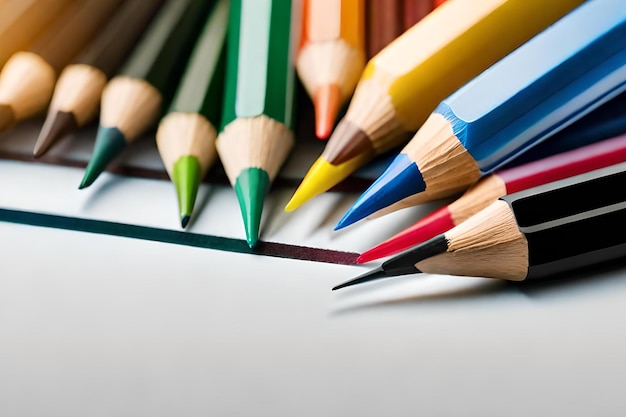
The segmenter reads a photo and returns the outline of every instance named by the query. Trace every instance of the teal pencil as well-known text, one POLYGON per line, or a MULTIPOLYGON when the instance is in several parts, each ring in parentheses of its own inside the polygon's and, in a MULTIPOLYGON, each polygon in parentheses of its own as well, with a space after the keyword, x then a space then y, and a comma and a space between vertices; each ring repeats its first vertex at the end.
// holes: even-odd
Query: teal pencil
POLYGON ((108 82, 102 93, 99 127, 92 155, 79 188, 82 189, 91 185, 106 168, 108 164, 124 150, 127 145, 135 140, 156 124, 164 108, 169 104, 194 43, 205 22, 213 2, 205 0, 167 0, 148 27, 119 73, 108 82))
POLYGON ((294 145, 293 126, 295 91, 294 47, 298 44, 295 34, 300 32, 293 29, 293 15, 299 16, 299 11, 291 9, 299 6, 299 1, 285 0, 233 0, 231 4, 228 45, 225 100, 221 129, 217 139, 217 150, 230 182, 236 192, 243 218, 247 242, 252 248, 258 239, 264 200, 270 186, 294 145))
POLYGON ((166 115, 160 122, 156 135, 156 141, 160 155, 167 171, 176 188, 182 228, 186 227, 191 217, 200 183, 217 158, 215 143, 217 134, 216 127, 220 123, 226 52, 226 41, 230 0, 218 0, 197 41, 178 88, 166 115))

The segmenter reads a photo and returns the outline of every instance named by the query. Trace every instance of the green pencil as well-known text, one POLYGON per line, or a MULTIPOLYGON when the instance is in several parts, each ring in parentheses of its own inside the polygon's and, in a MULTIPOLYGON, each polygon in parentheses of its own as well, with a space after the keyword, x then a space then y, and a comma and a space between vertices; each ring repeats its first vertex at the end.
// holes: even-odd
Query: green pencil
POLYGON ((273 181, 294 145, 293 124, 295 89, 294 48, 297 42, 292 20, 293 7, 299 2, 288 0, 232 0, 230 12, 224 112, 220 131, 216 143, 218 153, 230 182, 236 192, 243 218, 247 242, 252 248, 258 239, 264 199, 273 181))
POLYGON ((226 41, 230 0, 218 0, 215 5, 197 41, 173 99, 166 115, 160 122, 156 135, 156 141, 159 152, 170 178, 174 183, 177 193, 181 224, 184 229, 190 220, 200 183, 217 158, 215 143, 217 134, 216 128, 220 123, 226 52, 226 41))
POLYGON ((124 150, 127 145, 142 135, 156 123, 164 108, 170 101, 190 52, 214 2, 207 0, 167 0, 148 27, 119 73, 108 82, 102 93, 100 117, 100 122, 92 157, 89 162, 79 189, 85 188, 92 184, 109 163, 124 150))

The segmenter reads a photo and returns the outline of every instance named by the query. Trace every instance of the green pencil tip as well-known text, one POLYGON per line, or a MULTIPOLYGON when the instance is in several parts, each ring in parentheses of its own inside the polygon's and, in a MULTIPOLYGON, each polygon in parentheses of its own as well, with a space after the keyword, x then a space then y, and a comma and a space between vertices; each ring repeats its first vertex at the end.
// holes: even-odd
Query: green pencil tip
POLYGON ((15 121, 15 116, 12 108, 8 105, 0 104, 0 132, 1 132, 9 128, 15 121))
POLYGON ((247 243, 252 248, 255 246, 258 240, 261 219, 265 197, 270 187, 270 180, 266 171, 258 168, 249 168, 242 171, 237 178, 235 185, 235 189, 243 218, 247 243))
POLYGON ((82 181, 78 189, 83 189, 91 185, 106 168, 109 163, 118 155, 122 152, 126 145, 125 137, 121 131, 113 127, 104 127, 100 126, 97 135, 92 156, 88 164, 82 181))
POLYGON ((49 114, 44 123, 34 147, 33 154, 34 158, 38 158, 46 153, 58 140, 78 127, 76 119, 72 112, 56 111, 53 113, 49 114))
POLYGON ((185 228, 188 223, 195 204, 195 202, 201 179, 201 167, 197 158, 193 156, 183 156, 173 165, 172 180, 176 188, 178 199, 182 227, 185 228))

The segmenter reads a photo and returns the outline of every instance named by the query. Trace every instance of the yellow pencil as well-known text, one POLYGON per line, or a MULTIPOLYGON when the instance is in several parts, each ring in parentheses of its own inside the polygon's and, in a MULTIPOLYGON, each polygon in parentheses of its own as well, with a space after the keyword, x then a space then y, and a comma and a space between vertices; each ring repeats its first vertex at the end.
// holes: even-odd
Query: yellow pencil
POLYGON ((427 118, 439 102, 465 83, 582 2, 582 0, 555 0, 547 2, 540 0, 456 0, 445 2, 388 45, 369 61, 358 84, 346 114, 331 136, 322 154, 310 169, 284 210, 290 211, 337 184, 378 155, 400 146, 407 141, 410 133, 415 131, 427 118))

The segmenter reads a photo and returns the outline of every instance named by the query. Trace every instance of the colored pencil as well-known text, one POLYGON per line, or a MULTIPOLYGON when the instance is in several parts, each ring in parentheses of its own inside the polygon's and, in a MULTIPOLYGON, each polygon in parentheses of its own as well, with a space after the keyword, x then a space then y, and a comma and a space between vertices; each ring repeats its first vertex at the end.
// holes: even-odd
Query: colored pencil
POLYGON ((272 182, 294 146, 293 125, 296 74, 293 60, 299 32, 293 25, 294 16, 300 16, 297 1, 285 0, 232 0, 231 7, 227 60, 226 87, 222 121, 216 144, 219 157, 237 196, 242 214, 247 242, 251 248, 257 243, 258 239, 264 200, 272 182))
POLYGON ((89 187, 106 168, 126 147, 156 124, 163 111, 169 104, 197 36, 203 26, 213 2, 205 0, 167 0, 139 40, 138 44, 116 76, 107 83, 102 94, 99 126, 92 156, 87 167, 79 189, 89 187))
MULTIPOLYGON (((463 191, 481 177, 500 167, 617 95, 626 89, 626 2, 618 0, 594 0, 583 4, 463 86, 439 104, 428 119, 381 176, 361 195, 337 225, 336 229, 347 226, 385 207, 409 197, 413 205, 451 196, 463 191)), ((457 3, 453 0, 440 8, 457 3)))
POLYGON ((9 58, 15 53, 22 50, 26 50, 31 42, 53 22, 68 5, 77 0, 62 0, 43 2, 39 0, 13 0, 2 3, 0 10, 0 69, 4 65, 9 58))
POLYGON ((89 123, 97 113, 102 92, 107 82, 118 70, 147 26, 163 3, 163 0, 127 0, 121 4, 119 8, 99 33, 71 64, 64 68, 57 81, 46 119, 36 142, 33 153, 34 157, 40 157, 58 140, 65 135, 89 123))
POLYGON ((215 143, 217 134, 216 129, 220 122, 223 93, 224 68, 226 53, 226 41, 230 0, 217 0, 211 13, 197 40, 174 97, 164 118, 160 121, 156 135, 156 141, 159 153, 170 178, 174 183, 177 193, 181 225, 184 229, 190 220, 200 183, 217 158, 215 143))
POLYGON ((626 180, 626 162, 611 166, 501 197, 459 225, 383 263, 379 268, 337 286, 333 290, 377 279, 422 272, 427 273, 492 278, 519 281, 544 278, 618 258, 624 257, 626 245, 626 187, 622 187, 626 180))
POLYGON ((451 203, 435 211, 408 228, 360 255, 356 262, 362 263, 395 254, 421 243, 458 225, 500 197, 530 188, 626 161, 626 134, 601 141, 511 168, 498 170, 482 178, 468 189, 463 195, 451 203))
POLYGON ((35 38, 27 51, 19 51, 12 55, 0 72, 0 132, 13 124, 30 117, 44 110, 51 97, 58 74, 95 35, 113 13, 122 0, 83 0, 68 5, 49 27, 35 38))
POLYGON ((445 3, 434 10, 387 46, 368 62, 346 112, 329 139, 322 154, 311 167, 285 209, 291 211, 315 196, 331 188, 377 156, 406 143, 409 137, 426 119, 441 100, 488 67, 579 4, 582 0, 561 0, 548 2, 537 0, 487 0, 478 2, 471 0, 453 0, 445 3))
POLYGON ((408 30, 428 14, 434 9, 434 5, 433 0, 403 0, 403 31, 408 30))
POLYGON ((366 51, 368 60, 372 58, 404 32, 403 21, 403 0, 366 0, 366 51))
POLYGON ((327 139, 333 128, 340 109, 352 94, 365 65, 364 26, 365 15, 364 0, 304 0, 302 10, 301 40, 296 60, 296 71, 314 105, 316 124, 315 131, 318 138, 327 139))
MULTIPOLYGON (((620 135, 626 132, 626 92, 621 94, 605 103, 545 140, 512 160, 499 169, 504 169, 528 163, 553 155, 591 144, 609 138, 620 135)), ((392 204, 368 216, 369 219, 378 218, 395 211, 414 206, 414 201, 410 197, 392 204)))

